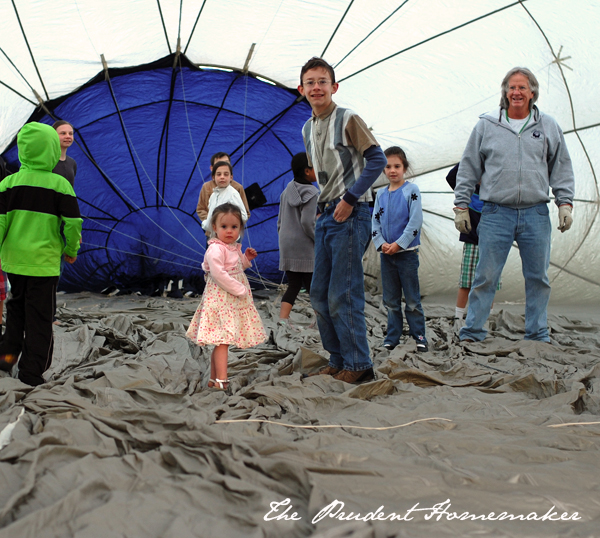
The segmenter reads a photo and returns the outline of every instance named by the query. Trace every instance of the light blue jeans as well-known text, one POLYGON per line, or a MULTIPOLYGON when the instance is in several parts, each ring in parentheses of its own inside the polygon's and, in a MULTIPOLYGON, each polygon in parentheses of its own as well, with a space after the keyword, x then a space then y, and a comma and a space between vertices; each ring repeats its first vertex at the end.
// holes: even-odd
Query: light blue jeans
POLYGON ((419 343, 427 343, 425 336, 425 316, 422 308, 418 273, 419 263, 419 257, 417 250, 401 251, 393 255, 381 254, 381 273, 383 288, 383 300, 388 312, 387 334, 383 344, 398 345, 403 332, 402 297, 404 292, 405 304, 404 312, 409 328, 409 335, 419 343))
POLYGON ((513 241, 518 245, 522 263, 523 274, 525 281, 526 306, 525 313, 525 340, 549 341, 547 318, 547 308, 551 290, 547 273, 550 259, 551 229, 548 204, 544 203, 525 209, 514 209, 496 204, 485 202, 478 228, 480 256, 469 298, 468 312, 464 326, 460 332, 460 339, 483 340, 488 332, 482 328, 488 318, 499 280, 513 241))
POLYGON ((315 232, 315 263, 310 294, 312 304, 317 316, 317 321, 323 346, 330 354, 329 366, 351 371, 361 371, 372 367, 367 337, 364 310, 365 301, 362 259, 369 241, 371 232, 371 216, 367 203, 357 203, 350 217, 343 223, 336 222, 333 218, 336 203, 331 203, 317 220, 315 232))

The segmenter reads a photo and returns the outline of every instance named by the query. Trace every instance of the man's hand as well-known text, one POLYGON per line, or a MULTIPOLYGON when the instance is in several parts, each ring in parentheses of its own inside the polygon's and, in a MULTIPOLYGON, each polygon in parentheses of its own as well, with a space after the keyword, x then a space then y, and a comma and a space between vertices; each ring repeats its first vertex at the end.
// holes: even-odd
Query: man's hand
POLYGON ((65 254, 64 256, 65 260, 66 261, 70 264, 72 264, 76 261, 77 257, 78 256, 72 257, 65 254))
POLYGON ((454 209, 455 216, 454 221, 456 229, 461 233, 468 234, 472 229, 471 225, 469 212, 468 208, 455 207, 454 209))
POLYGON ((251 261, 257 257, 257 252, 254 248, 250 248, 250 247, 246 249, 245 254, 245 255, 249 262, 250 261, 251 261))
POLYGON ((337 205, 333 215, 334 220, 341 223, 346 221, 351 214, 353 210, 353 206, 349 204, 343 200, 341 200, 337 205))
POLYGON ((572 207, 567 204, 559 206, 559 225, 557 229, 563 233, 568 230, 569 230, 573 222, 572 213, 572 207))
POLYGON ((392 255, 400 251, 401 250, 398 244, 394 242, 393 244, 384 243, 381 248, 383 254, 392 255))

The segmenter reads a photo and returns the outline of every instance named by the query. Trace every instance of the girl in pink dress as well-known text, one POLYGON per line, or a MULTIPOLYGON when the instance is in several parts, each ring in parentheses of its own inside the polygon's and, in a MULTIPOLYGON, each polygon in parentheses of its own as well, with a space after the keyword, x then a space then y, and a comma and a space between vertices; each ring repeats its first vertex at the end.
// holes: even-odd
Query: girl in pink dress
POLYGON ((239 348, 248 348, 266 341, 266 334, 259 315, 254 305, 250 287, 243 270, 251 266, 251 262, 257 255, 256 250, 248 247, 243 255, 238 241, 243 225, 241 210, 234 204, 227 203, 216 207, 212 214, 211 225, 216 238, 208 241, 208 246, 202 266, 206 274, 206 285, 201 302, 194 316, 186 335, 198 345, 215 345, 211 357, 211 373, 208 386, 223 390, 228 387, 227 370, 228 348, 231 344, 239 348))

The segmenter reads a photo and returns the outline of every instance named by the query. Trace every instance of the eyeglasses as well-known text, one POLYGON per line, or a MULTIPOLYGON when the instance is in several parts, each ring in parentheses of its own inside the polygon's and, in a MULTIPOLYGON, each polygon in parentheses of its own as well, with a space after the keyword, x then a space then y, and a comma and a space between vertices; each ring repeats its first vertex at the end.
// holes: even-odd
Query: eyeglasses
POLYGON ((314 88, 317 84, 319 87, 323 87, 328 85, 332 82, 326 79, 320 79, 318 80, 308 80, 303 82, 303 86, 310 88, 314 88))

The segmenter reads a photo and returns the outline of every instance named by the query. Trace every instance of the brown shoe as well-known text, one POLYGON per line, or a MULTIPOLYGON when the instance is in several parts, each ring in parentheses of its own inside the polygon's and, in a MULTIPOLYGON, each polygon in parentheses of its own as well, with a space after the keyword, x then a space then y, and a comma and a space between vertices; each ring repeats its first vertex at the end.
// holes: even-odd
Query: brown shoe
POLYGON ((337 368, 331 367, 329 365, 316 372, 311 373, 306 377, 310 377, 318 375, 329 375, 334 376, 340 372, 341 372, 341 370, 337 368))
POLYGON ((374 376, 373 367, 365 370, 359 371, 354 371, 342 370, 341 372, 334 376, 334 379, 340 380, 347 383, 358 384, 368 381, 374 380, 374 376))
POLYGON ((10 372, 15 364, 16 364, 18 359, 18 355, 12 354, 5 354, 0 356, 0 370, 7 371, 5 372, 10 372))

